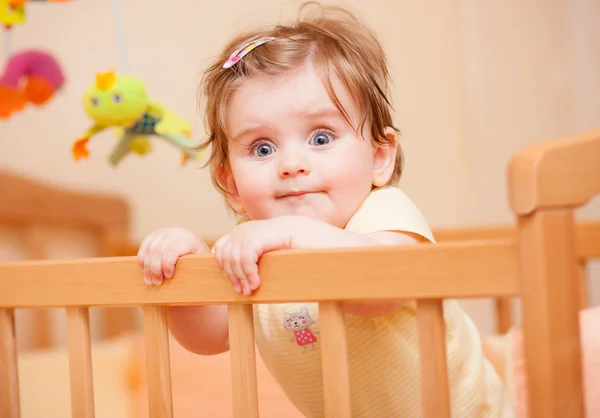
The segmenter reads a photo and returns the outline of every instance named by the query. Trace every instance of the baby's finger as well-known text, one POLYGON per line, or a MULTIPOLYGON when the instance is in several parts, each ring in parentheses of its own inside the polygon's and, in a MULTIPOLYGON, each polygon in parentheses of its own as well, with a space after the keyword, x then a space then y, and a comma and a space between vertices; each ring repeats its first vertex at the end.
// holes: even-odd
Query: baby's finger
POLYGON ((161 267, 162 273, 164 277, 170 279, 174 276, 175 268, 178 258, 183 255, 184 251, 180 251, 172 246, 168 246, 164 251, 162 255, 161 262, 161 267))
POLYGON ((231 250, 229 254, 229 261, 231 265, 231 269, 235 277, 239 280, 245 279, 245 275, 241 267, 240 263, 240 259, 241 247, 239 243, 231 244, 231 250))
POLYGON ((223 271, 232 283, 236 292, 241 294, 241 286, 239 282, 236 278, 234 274, 232 269, 231 256, 232 247, 230 243, 228 243, 217 249, 217 252, 220 253, 220 264, 223 271))
POLYGON ((161 234, 155 233, 150 236, 148 241, 146 244, 143 255, 143 260, 144 280, 147 285, 152 285, 152 260, 162 238, 161 234))
POLYGON ((244 295, 250 295, 250 289, 244 272, 241 266, 240 260, 241 246, 236 243, 231 246, 230 256, 229 261, 234 277, 238 282, 241 286, 244 295))
POLYGON ((153 253, 152 252, 152 257, 150 261, 150 268, 151 278, 152 284, 157 285, 161 285, 163 282, 164 276, 162 268, 162 261, 164 253, 164 245, 158 244, 161 247, 157 247, 153 253))
POLYGON ((152 234, 144 238, 144 239, 140 245, 140 247, 137 253, 137 260, 139 265, 142 270, 144 269, 144 264, 145 256, 147 249, 149 241, 153 238, 154 234, 152 234))
POLYGON ((250 245, 245 245, 242 250, 240 256, 240 265, 244 272, 244 275, 248 283, 251 290, 252 291, 256 290, 259 286, 260 281, 258 274, 258 267, 257 263, 259 258, 256 251, 251 243, 250 245))
POLYGON ((150 259, 158 244, 163 239, 163 235, 159 230, 146 237, 141 247, 139 252, 142 253, 142 257, 144 263, 150 259))
POLYGON ((164 278, 172 278, 174 274, 177 261, 181 256, 190 254, 197 250, 195 245, 195 241, 193 241, 188 237, 181 234, 177 234, 166 239, 163 244, 164 248, 162 252, 161 267, 162 274, 164 278))
POLYGON ((223 244, 225 241, 226 237, 223 237, 219 239, 214 243, 211 251, 215 256, 217 262, 221 268, 222 270, 223 268, 223 244))

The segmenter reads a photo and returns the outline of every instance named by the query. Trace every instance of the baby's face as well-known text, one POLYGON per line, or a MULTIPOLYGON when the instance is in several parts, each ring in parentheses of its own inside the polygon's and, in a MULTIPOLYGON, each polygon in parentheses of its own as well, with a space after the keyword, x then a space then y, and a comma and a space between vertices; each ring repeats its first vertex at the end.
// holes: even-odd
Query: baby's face
MULTIPOLYGON (((230 152, 229 162, 240 205, 252 220, 267 219, 284 215, 301 215, 319 219, 340 227, 344 226, 369 192, 373 183, 374 152, 369 125, 365 125, 363 138, 358 136, 335 106, 315 68, 311 64, 285 76, 273 78, 258 78, 245 81, 232 97, 227 117, 227 127, 232 136, 229 144, 230 152)), ((360 120, 358 109, 348 92, 336 77, 332 80, 337 96, 357 127, 360 120)))

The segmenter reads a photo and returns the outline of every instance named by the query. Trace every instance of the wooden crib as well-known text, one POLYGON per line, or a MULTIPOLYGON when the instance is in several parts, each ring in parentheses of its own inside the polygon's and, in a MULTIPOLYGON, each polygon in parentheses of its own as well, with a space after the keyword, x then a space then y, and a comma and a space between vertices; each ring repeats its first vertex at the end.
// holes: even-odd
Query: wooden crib
MULTIPOLYGON (((25 257, 34 260, 47 259, 51 234, 57 230, 77 230, 90 235, 96 244, 94 254, 102 257, 112 255, 126 242, 130 242, 129 233, 131 212, 127 201, 122 197, 112 194, 69 189, 14 173, 0 171, 0 227, 17 228, 23 232, 25 257)), ((135 318, 131 309, 125 308, 98 309, 104 318, 100 337, 109 337, 134 328, 135 318)), ((31 309, 33 316, 30 327, 31 340, 28 346, 32 348, 45 348, 53 345, 51 333, 53 328, 49 309, 31 309)))
POLYGON ((151 417, 172 417, 172 408, 167 321, 164 306, 212 303, 229 304, 234 417, 258 417, 258 411, 252 307, 251 303, 275 303, 287 301, 319 301, 320 307, 325 405, 328 417, 351 417, 343 306, 343 301, 400 298, 417 298, 421 356, 423 417, 450 417, 450 405, 447 379, 442 300, 446 298, 520 297, 523 310, 523 324, 528 362, 529 408, 531 418, 584 417, 578 319, 578 310, 581 305, 576 236, 573 211, 600 192, 600 130, 583 135, 539 144, 516 154, 509 166, 509 198, 517 220, 516 236, 504 239, 453 241, 407 247, 394 247, 307 251, 280 251, 266 254, 260 262, 262 285, 254 297, 246 298, 234 293, 220 271, 212 255, 189 255, 180 260, 175 278, 159 288, 144 286, 141 272, 134 257, 118 257, 65 261, 32 261, 0 264, 0 416, 19 417, 19 403, 14 316, 13 308, 64 307, 67 313, 73 416, 93 417, 93 397, 88 307, 142 306, 143 311, 149 391, 148 397, 151 417), (295 284, 301 278, 304 284, 300 290, 295 284))

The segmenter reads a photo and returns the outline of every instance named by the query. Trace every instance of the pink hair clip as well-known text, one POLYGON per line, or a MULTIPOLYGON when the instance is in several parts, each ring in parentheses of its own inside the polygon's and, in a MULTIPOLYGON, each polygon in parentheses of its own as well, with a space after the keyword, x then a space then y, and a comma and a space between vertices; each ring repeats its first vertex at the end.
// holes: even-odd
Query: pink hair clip
POLYGON ((257 47, 264 44, 276 39, 275 37, 264 37, 246 43, 232 53, 228 59, 223 65, 223 68, 230 68, 243 58, 246 55, 251 51, 257 47))

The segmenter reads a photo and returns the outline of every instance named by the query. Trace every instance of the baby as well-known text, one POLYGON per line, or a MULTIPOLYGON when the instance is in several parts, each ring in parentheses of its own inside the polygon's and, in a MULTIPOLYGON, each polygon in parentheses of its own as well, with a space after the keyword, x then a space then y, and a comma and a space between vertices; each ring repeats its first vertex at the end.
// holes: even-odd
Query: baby
MULTIPOLYGON (((403 156, 398 141, 398 132, 393 124, 388 93, 389 76, 384 53, 375 36, 350 13, 335 7, 321 7, 319 15, 303 17, 292 24, 263 28, 236 36, 204 74, 202 83, 209 138, 203 146, 212 146, 209 162, 213 181, 240 219, 238 225, 214 244, 212 251, 235 291, 249 296, 260 287, 257 262, 264 253, 282 249, 312 249, 415 244, 434 241, 430 229, 417 208, 397 186, 403 167, 403 156)), ((419 352, 415 301, 400 300, 392 302, 349 303, 345 304, 353 417, 417 417, 421 415, 419 352)), ((263 360, 295 406, 307 417, 324 417, 318 303, 286 303, 254 306, 256 343, 263 360)), ((511 417, 502 382, 483 354, 478 330, 454 300, 444 302, 452 417, 511 417)), ((168 311, 170 331, 185 348, 197 354, 217 354, 228 350, 227 306, 199 306, 195 307, 171 307, 168 311)), ((163 228, 152 233, 142 243, 138 257, 147 285, 158 285, 173 275, 178 256, 210 251, 194 233, 181 228, 163 228)))

